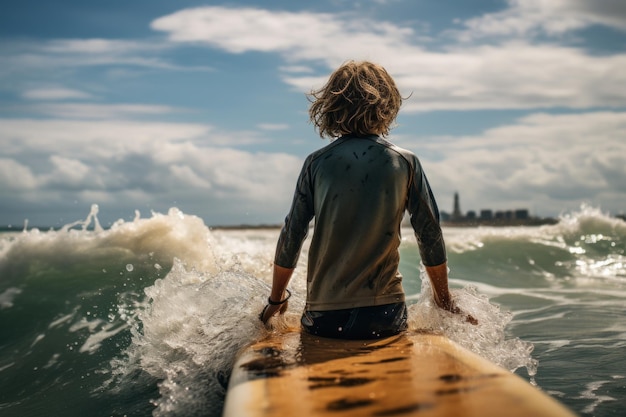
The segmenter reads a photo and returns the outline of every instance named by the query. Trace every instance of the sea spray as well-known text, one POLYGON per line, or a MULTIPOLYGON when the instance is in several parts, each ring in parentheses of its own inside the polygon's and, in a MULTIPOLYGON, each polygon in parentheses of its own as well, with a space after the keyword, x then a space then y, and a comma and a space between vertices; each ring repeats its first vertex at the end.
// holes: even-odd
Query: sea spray
POLYGON ((257 316, 262 306, 262 294, 267 293, 269 287, 264 282, 244 272, 227 271, 214 273, 189 270, 179 261, 175 261, 173 268, 166 277, 145 290, 148 300, 148 307, 137 315, 142 327, 134 327, 132 331, 132 344, 126 352, 127 360, 117 371, 123 383, 125 376, 139 370, 147 373, 159 381, 159 397, 154 399, 155 410, 153 414, 170 416, 219 415, 222 403, 226 382, 236 354, 241 347, 260 337, 265 330, 257 316))
POLYGON ((532 377, 537 373, 538 361, 530 356, 534 348, 532 343, 516 338, 507 338, 506 329, 513 317, 512 313, 503 309, 499 306, 490 302, 487 296, 480 294, 474 286, 467 286, 461 289, 451 290, 454 304, 462 311, 458 314, 454 314, 437 307, 434 302, 432 288, 423 267, 421 271, 422 283, 421 292, 416 298, 416 302, 409 306, 409 323, 411 331, 431 331, 442 334, 466 348, 512 372, 524 366, 533 383, 532 377), (468 314, 477 320, 479 324, 473 325, 467 320, 468 314))
MULTIPOLYGON (((269 294, 271 278, 271 254, 275 241, 265 231, 255 238, 254 232, 238 237, 236 231, 225 233, 215 231, 206 250, 212 254, 213 265, 193 264, 175 259, 171 270, 164 278, 145 288, 145 305, 136 316, 136 323, 131 328, 131 343, 122 356, 112 362, 113 374, 107 385, 119 390, 133 383, 139 373, 158 384, 159 395, 152 400, 155 407, 154 416, 169 416, 220 415, 228 379, 236 356, 240 349, 265 336, 270 330, 261 324, 259 316, 269 294)), ((279 328, 287 323, 295 324, 304 304, 304 286, 302 276, 297 273, 292 287, 294 293, 289 312, 273 321, 274 326, 279 328)))

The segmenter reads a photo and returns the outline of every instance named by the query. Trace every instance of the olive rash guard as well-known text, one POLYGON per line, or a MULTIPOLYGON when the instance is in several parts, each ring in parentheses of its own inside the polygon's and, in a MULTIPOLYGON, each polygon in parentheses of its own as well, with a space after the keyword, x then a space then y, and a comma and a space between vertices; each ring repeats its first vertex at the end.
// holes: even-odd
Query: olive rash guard
POLYGON ((419 246, 422 262, 428 266, 440 265, 446 261, 445 246, 439 222, 439 212, 427 179, 416 156, 411 152, 396 146, 375 135, 365 137, 343 136, 308 156, 305 161, 298 179, 292 205, 279 237, 274 263, 287 269, 295 267, 304 241, 308 233, 310 221, 315 217, 314 231, 308 255, 306 310, 323 311, 381 305, 405 301, 401 275, 398 270, 401 235, 401 224, 405 211, 409 212, 411 221, 419 246))

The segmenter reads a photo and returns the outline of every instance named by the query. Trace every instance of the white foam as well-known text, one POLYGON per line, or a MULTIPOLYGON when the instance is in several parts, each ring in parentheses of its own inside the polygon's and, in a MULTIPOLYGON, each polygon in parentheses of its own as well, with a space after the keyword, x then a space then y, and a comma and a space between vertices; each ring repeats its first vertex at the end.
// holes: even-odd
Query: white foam
POLYGON ((120 332, 127 329, 129 327, 125 325, 117 325, 109 323, 105 325, 98 331, 90 335, 80 348, 78 352, 84 353, 86 352, 92 354, 96 352, 100 347, 103 341, 114 336, 120 332))
POLYGON ((40 334, 38 335, 37 335, 32 343, 31 342, 30 348, 34 347, 35 345, 45 338, 45 334, 40 334))
MULTIPOLYGON (((133 330, 133 342, 127 353, 128 358, 123 367, 116 368, 115 373, 124 381, 129 372, 139 369, 160 380, 159 386, 160 396, 155 402, 157 406, 154 415, 182 415, 211 414, 210 410, 219 410, 224 389, 220 384, 219 375, 228 375, 237 352, 243 346, 262 336, 266 331, 258 318, 269 289, 267 283, 241 270, 221 271, 213 273, 189 269, 180 261, 176 261, 170 273, 145 291, 151 303, 138 315, 143 331, 133 330)), ((293 297, 295 311, 303 306, 296 301, 298 297, 293 297)))
POLYGON ((569 346, 573 343, 569 340, 552 340, 550 341, 544 341, 536 342, 536 344, 540 344, 548 346, 547 347, 546 352, 558 351, 559 350, 564 347, 569 346))
POLYGON ((23 291, 19 288, 11 287, 0 293, 0 309, 7 309, 13 307, 14 299, 23 291))
POLYGON ((1 372, 9 368, 10 368, 15 365, 15 362, 11 362, 3 366, 0 366, 0 372, 1 372))
MULTIPOLYGON (((157 405, 154 415, 187 415, 220 413, 224 389, 220 382, 221 376, 229 374, 238 350, 268 332, 258 319, 269 292, 273 254, 278 236, 278 230, 240 231, 207 231, 204 248, 205 258, 199 263, 197 258, 188 256, 186 260, 176 259, 170 272, 164 277, 145 289, 147 299, 143 306, 136 308, 136 317, 130 317, 128 322, 131 327, 132 341, 124 359, 113 363, 113 380, 120 386, 133 383, 132 375, 138 371, 146 373, 159 381, 160 397, 153 402, 157 405)), ((305 267, 297 269, 290 285, 293 294, 287 315, 273 322, 279 327, 297 323, 304 305, 304 296, 306 292, 305 267)))
POLYGON ((582 392, 578 398, 588 400, 592 400, 591 404, 587 405, 581 412, 591 414, 596 410, 597 406, 605 402, 615 401, 616 399, 613 397, 605 395, 599 395, 597 391, 611 381, 596 381, 585 384, 586 389, 582 392))
POLYGON ((60 326, 60 325, 72 320, 75 315, 75 311, 73 313, 65 315, 51 322, 48 326, 48 328, 54 328, 60 326))
POLYGON ((150 218, 136 218, 131 222, 117 221, 110 229, 104 230, 99 226, 94 212, 84 221, 71 223, 56 231, 52 230, 43 233, 36 229, 13 235, 10 240, 4 238, 2 259, 15 265, 28 266, 33 259, 54 265, 59 262, 59 248, 63 248, 63 257, 66 262, 77 258, 86 263, 100 258, 137 260, 148 259, 156 253, 161 264, 163 259, 171 265, 175 256, 186 263, 202 270, 211 270, 216 264, 210 249, 211 233, 202 220, 195 216, 185 215, 176 208, 171 208, 167 214, 153 213, 150 218), (88 221, 95 222, 94 230, 88 230, 88 221), (80 230, 71 228, 78 225, 80 230))
POLYGON ((487 296, 480 294, 475 287, 470 286, 457 290, 452 290, 453 298, 456 305, 462 310, 463 314, 453 314, 436 307, 433 298, 431 286, 424 270, 422 268, 422 289, 417 303, 409 307, 409 314, 410 327, 414 330, 421 330, 425 329, 440 332, 464 347, 497 364, 512 372, 521 367, 525 367, 529 376, 534 376, 537 371, 538 362, 530 356, 534 348, 533 344, 517 338, 506 339, 505 334, 505 329, 512 319, 512 314, 489 302, 487 296), (478 320, 478 325, 472 325, 466 319, 468 314, 478 320))

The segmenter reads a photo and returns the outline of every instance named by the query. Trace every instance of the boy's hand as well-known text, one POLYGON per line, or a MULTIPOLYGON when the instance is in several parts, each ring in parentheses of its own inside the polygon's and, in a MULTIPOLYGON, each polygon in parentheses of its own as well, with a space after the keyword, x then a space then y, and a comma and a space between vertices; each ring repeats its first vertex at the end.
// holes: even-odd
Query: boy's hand
POLYGON ((260 315, 260 320, 265 324, 267 324, 268 320, 272 317, 277 313, 281 315, 285 313, 288 307, 288 300, 282 304, 277 305, 273 305, 267 304, 262 311, 260 315))
POLYGON ((449 311, 454 314, 465 315, 466 315, 465 320, 467 322, 473 325, 477 325, 479 321, 470 314, 465 313, 458 307, 451 302, 449 305, 442 309, 449 311))

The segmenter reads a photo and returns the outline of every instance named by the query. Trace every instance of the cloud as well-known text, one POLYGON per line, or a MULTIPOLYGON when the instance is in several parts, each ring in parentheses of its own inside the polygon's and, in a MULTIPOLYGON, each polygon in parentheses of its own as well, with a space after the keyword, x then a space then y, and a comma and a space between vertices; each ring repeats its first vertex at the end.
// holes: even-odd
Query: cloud
POLYGON ((37 185, 37 181, 29 167, 9 158, 0 158, 0 183, 5 190, 29 190, 34 189, 37 185))
POLYGON ((307 12, 277 12, 253 8, 204 7, 182 10, 153 21, 152 28, 166 33, 172 42, 205 45, 232 53, 255 52, 278 53, 288 65, 281 65, 283 81, 301 91, 307 92, 323 83, 327 76, 304 72, 312 63, 321 64, 330 71, 347 59, 368 59, 382 63, 393 75, 402 91, 413 96, 406 104, 404 112, 444 110, 563 108, 621 107, 626 105, 626 90, 615 89, 615 85, 626 85, 626 53, 601 56, 591 55, 581 49, 552 44, 537 44, 522 40, 514 40, 493 44, 455 44, 439 50, 429 50, 419 44, 413 29, 386 22, 374 22, 351 15, 335 15, 307 12))
POLYGON ((108 202, 132 211, 137 207, 158 206, 163 210, 179 202, 193 213, 207 213, 207 219, 219 212, 225 217, 242 218, 250 211, 255 211, 258 216, 273 214, 276 223, 282 218, 275 213, 285 211, 302 162, 301 158, 283 153, 251 152, 233 148, 245 133, 237 132, 215 132, 211 126, 179 123, 136 122, 114 119, 90 121, 70 120, 0 119, 0 142, 5 144, 4 157, 0 159, 0 189, 11 193, 12 204, 19 201, 29 204, 34 201, 41 205, 50 202, 67 204, 63 199, 86 204, 108 202), (214 144, 212 139, 215 134, 231 147, 214 144))
MULTIPOLYGON (((128 74, 131 69, 145 71, 163 70, 170 71, 213 71, 211 67, 199 66, 181 66, 171 62, 164 56, 174 47, 171 43, 153 39, 134 40, 89 38, 85 39, 20 40, 0 41, 0 59, 3 64, 0 68, 0 78, 10 79, 14 77, 23 78, 29 75, 39 81, 47 78, 63 70, 75 74, 82 70, 95 67, 108 68, 111 74, 128 74)), ((68 72, 62 73, 66 77, 68 72)))
POLYGON ((4 62, 0 71, 0 75, 20 74, 26 71, 49 71, 53 68, 77 68, 89 66, 119 65, 147 67, 151 68, 170 67, 168 63, 157 57, 157 53, 167 47, 167 45, 144 41, 115 40, 103 39, 55 39, 57 40, 35 41, 23 40, 0 44, 0 56, 4 62))
POLYGON ((290 126, 287 124, 264 123, 263 123, 256 126, 261 130, 276 131, 283 130, 287 130, 290 126))
POLYGON ((185 42, 206 43, 233 53, 240 53, 250 51, 262 51, 266 52, 281 51, 291 51, 307 43, 311 36, 326 32, 328 37, 338 32, 337 19, 329 14, 278 12, 254 8, 231 8, 216 6, 182 10, 155 20, 151 25, 152 29, 166 32, 171 40, 175 42, 185 42))
POLYGON ((50 87, 44 88, 29 89, 23 92, 22 93, 22 97, 29 100, 56 100, 79 99, 83 99, 92 98, 91 94, 78 90, 61 87, 50 87))
POLYGON ((125 120, 52 120, 23 118, 25 119, 0 119, 0 140, 3 144, 3 153, 7 156, 24 154, 28 152, 50 155, 56 154, 60 152, 69 157, 90 155, 95 158, 113 158, 127 154, 143 154, 168 143, 183 140, 203 139, 210 143, 207 134, 213 129, 209 125, 185 123, 144 122, 125 120))
POLYGON ((143 116, 152 116, 169 114, 183 112, 183 109, 160 105, 132 104, 107 104, 85 103, 66 103, 53 102, 49 103, 41 103, 23 106, 24 109, 39 115, 57 118, 70 119, 131 119, 143 116))
MULTIPOLYGON (((233 53, 239 53, 255 51, 281 53, 289 63, 308 61, 319 61, 334 67, 349 58, 346 54, 364 57, 372 55, 379 56, 384 55, 391 50, 398 50, 407 47, 413 32, 412 28, 398 26, 384 21, 375 22, 350 15, 304 12, 273 11, 255 8, 231 8, 215 6, 181 10, 153 21, 151 27, 156 30, 166 32, 171 41, 179 43, 192 43, 209 45, 233 53)), ((294 68, 302 68, 299 64, 294 68)))
MULTIPOLYGON (((41 72, 67 68, 74 72, 88 66, 107 67, 109 72, 123 73, 132 68, 178 70, 197 70, 172 63, 163 58, 163 53, 187 45, 211 47, 235 54, 254 52, 278 54, 281 58, 277 66, 282 82, 301 92, 308 92, 324 83, 329 72, 348 59, 367 59, 382 63, 393 75, 404 94, 411 97, 404 107, 405 112, 450 110, 505 109, 626 107, 626 90, 613 87, 626 84, 626 52, 595 55, 578 48, 532 41, 515 36, 484 43, 455 43, 435 49, 425 47, 412 27, 381 21, 374 22, 354 14, 273 11, 257 8, 201 7, 181 10, 153 21, 150 27, 168 36, 166 42, 156 40, 62 39, 40 42, 20 42, 0 45, 0 77, 8 82, 17 74, 28 74, 39 79, 48 77, 41 72)), ((612 19, 614 27, 624 20, 623 2, 606 0, 591 3, 580 0, 562 0, 555 2, 520 0, 511 2, 506 10, 465 21, 467 38, 478 39, 487 34, 501 35, 507 29, 522 37, 534 28, 560 24, 565 27, 570 16, 583 16, 585 25, 612 19)), ((33 111, 53 117, 68 117, 75 113, 78 117, 120 117, 125 114, 172 112, 168 107, 140 105, 107 105, 77 106, 72 103, 51 106, 41 103, 33 111)), ((24 98, 62 100, 81 97, 83 91, 60 88, 25 90, 24 98)))
MULTIPOLYGON (((162 211, 173 205, 180 205, 185 211, 203 216, 212 224, 234 219, 244 222, 280 221, 288 208, 302 158, 278 152, 252 152, 211 143, 214 127, 179 123, 133 123, 126 121, 1 120, 0 125, 0 141, 9 145, 7 155, 0 159, 0 189, 10 192, 12 204, 18 201, 28 204, 65 204, 76 201, 88 207, 91 203, 112 204, 131 213, 137 208, 148 207, 162 211)), ((418 142, 399 136, 390 138, 399 145, 418 151, 442 209, 450 210, 453 191, 460 191, 464 210, 527 208, 545 215, 567 208, 576 209, 583 200, 617 210, 626 204, 626 143, 622 140, 626 127, 626 112, 589 112, 557 115, 535 113, 521 118, 514 123, 493 128, 472 136, 421 138, 418 142)), ((222 137, 236 143, 239 132, 220 132, 222 137)))
POLYGON ((450 212, 452 203, 445 204, 455 191, 460 191, 466 205, 465 209, 482 210, 485 201, 499 209, 520 207, 533 208, 548 213, 565 208, 576 209, 584 200, 600 205, 610 201, 614 210, 618 209, 617 201, 623 207, 626 203, 626 142, 622 141, 626 129, 626 112, 591 112, 589 113, 557 115, 538 113, 523 117, 513 124, 490 129, 477 136, 446 138, 433 138, 416 143, 399 138, 401 144, 409 148, 420 149, 423 153, 436 152, 438 156, 434 161, 423 161, 435 191, 444 201, 441 208, 450 212))
POLYGON ((483 37, 508 36, 523 37, 544 34, 555 36, 585 28, 594 25, 607 26, 622 31, 626 31, 626 3, 622 0, 557 0, 553 1, 535 0, 507 0, 508 7, 501 11, 470 19, 462 24, 467 28, 460 34, 460 38, 467 41, 483 37))
POLYGON ((286 65, 288 66, 283 66, 279 67, 279 71, 280 70, 287 73, 313 73, 314 69, 308 66, 302 65, 286 65))
POLYGON ((172 175, 190 188, 211 189, 211 183, 199 175, 190 167, 186 165, 180 164, 170 165, 169 170, 172 175))

